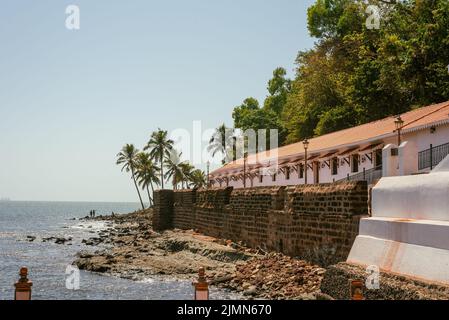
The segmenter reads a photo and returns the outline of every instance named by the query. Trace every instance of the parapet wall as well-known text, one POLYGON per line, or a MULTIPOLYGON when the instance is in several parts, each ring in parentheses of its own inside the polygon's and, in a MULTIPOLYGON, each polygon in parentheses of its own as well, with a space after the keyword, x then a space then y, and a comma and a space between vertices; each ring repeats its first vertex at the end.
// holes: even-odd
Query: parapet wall
POLYGON ((225 188, 221 189, 172 191, 164 190, 155 193, 155 208, 153 218, 153 228, 158 231, 172 228, 193 229, 210 236, 240 241, 251 247, 277 251, 293 256, 320 255, 323 250, 330 251, 336 260, 346 258, 357 235, 360 218, 368 214, 368 194, 366 182, 345 182, 335 184, 303 185, 284 187, 267 187, 240 189, 225 188))

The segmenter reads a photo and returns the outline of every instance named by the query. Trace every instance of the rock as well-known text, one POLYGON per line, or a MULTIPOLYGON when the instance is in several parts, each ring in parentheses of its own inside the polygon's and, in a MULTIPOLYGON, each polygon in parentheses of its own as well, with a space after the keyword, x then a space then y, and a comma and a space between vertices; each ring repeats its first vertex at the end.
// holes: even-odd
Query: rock
POLYGON ((91 253, 86 251, 82 251, 80 252, 76 255, 80 258, 92 258, 94 255, 91 253))
POLYGON ((53 237, 42 238, 42 242, 45 242, 54 241, 55 244, 66 244, 66 242, 70 242, 72 239, 71 237, 67 238, 61 237, 55 237, 51 236, 53 237))
POLYGON ((102 273, 108 272, 111 269, 109 265, 100 265, 96 266, 93 266, 91 270, 90 271, 102 273))
POLYGON ((251 287, 251 283, 247 282, 244 282, 242 285, 242 289, 246 290, 247 289, 251 287))
POLYGON ((52 240, 56 238, 52 237, 48 237, 46 238, 42 238, 42 242, 47 242, 52 240))
POLYGON ((243 294, 246 296, 253 296, 257 295, 257 287, 255 286, 250 286, 250 287, 245 290, 244 290, 243 294))
POLYGON ((87 239, 83 239, 82 242, 84 244, 87 246, 95 246, 103 242, 103 238, 91 238, 87 239))
POLYGON ((28 235, 27 237, 27 241, 32 242, 36 239, 36 238, 37 237, 28 235))
POLYGON ((57 238, 55 238, 55 244, 65 244, 67 242, 71 241, 72 239, 71 237, 67 238, 59 237, 57 238))

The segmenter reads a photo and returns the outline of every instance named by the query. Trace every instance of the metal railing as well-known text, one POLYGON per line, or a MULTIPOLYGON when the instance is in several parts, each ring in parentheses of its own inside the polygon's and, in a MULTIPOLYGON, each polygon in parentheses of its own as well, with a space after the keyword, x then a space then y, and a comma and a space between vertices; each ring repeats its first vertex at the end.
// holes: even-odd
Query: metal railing
POLYGON ((418 157, 418 169, 423 170, 429 168, 432 170, 435 167, 449 154, 449 143, 437 146, 430 145, 429 149, 419 152, 418 157))
POLYGON ((374 168, 366 170, 367 169, 363 169, 363 172, 358 173, 353 175, 349 175, 345 178, 338 181, 336 182, 347 181, 367 181, 368 185, 374 183, 374 182, 382 177, 382 167, 381 165, 374 168))

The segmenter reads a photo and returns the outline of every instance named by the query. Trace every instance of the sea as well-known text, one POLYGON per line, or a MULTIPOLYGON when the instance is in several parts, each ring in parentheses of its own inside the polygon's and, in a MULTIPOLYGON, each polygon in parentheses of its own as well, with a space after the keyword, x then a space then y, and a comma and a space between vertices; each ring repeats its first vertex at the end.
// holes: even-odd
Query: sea
MULTIPOLYGON (((75 285, 75 281, 68 279, 73 276, 73 272, 70 268, 78 252, 82 250, 94 251, 96 247, 87 247, 80 241, 95 236, 94 234, 106 227, 105 222, 78 220, 89 215, 90 210, 95 210, 97 216, 132 212, 139 209, 139 203, 48 202, 0 201, 0 300, 10 300, 14 298, 14 283, 18 280, 20 268, 24 266, 28 268, 29 279, 33 282, 32 295, 32 300, 193 300, 193 294, 192 281, 179 280, 168 278, 149 278, 139 282, 90 272, 80 271, 79 286, 75 285), (72 237, 71 245, 60 245, 50 241, 45 243, 40 239, 50 237, 72 237), (28 241, 27 236, 37 237, 33 242, 28 241)), ((211 287, 210 299, 219 300, 240 299, 238 295, 229 291, 211 287)))

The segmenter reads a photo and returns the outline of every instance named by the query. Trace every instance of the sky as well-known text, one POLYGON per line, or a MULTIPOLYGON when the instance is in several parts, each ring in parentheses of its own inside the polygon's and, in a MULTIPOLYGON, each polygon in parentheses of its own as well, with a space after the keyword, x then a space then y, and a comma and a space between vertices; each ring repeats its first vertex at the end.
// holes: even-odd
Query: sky
POLYGON ((314 41, 307 32, 307 9, 315 0, 219 0, 159 1, 139 0, 121 1, 99 0, 3 0, 0 5, 0 198, 7 197, 13 200, 44 201, 92 201, 135 202, 137 197, 129 175, 121 172, 115 163, 116 155, 124 144, 133 142, 140 150, 149 139, 151 132, 160 127, 171 132, 177 129, 192 131, 194 121, 201 121, 202 130, 214 128, 223 122, 232 127, 232 109, 251 96, 263 101, 267 94, 267 83, 276 67, 285 67, 290 77, 294 76, 294 62, 298 51, 312 48, 314 41), (80 30, 66 29, 66 8, 70 5, 78 5, 80 12, 80 30))

